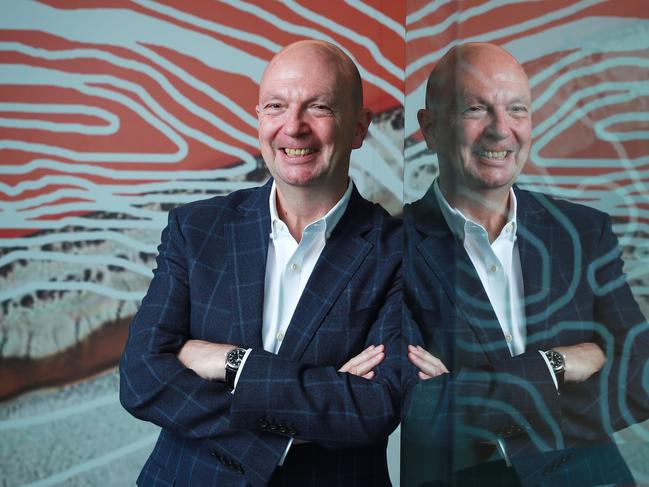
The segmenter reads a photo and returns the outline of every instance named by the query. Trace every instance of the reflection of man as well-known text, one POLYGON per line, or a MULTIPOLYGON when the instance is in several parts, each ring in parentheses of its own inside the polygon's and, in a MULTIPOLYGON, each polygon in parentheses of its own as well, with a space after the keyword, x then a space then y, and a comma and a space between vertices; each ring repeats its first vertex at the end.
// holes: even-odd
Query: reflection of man
POLYGON ((403 485, 447 485, 592 485, 631 482, 630 472, 611 439, 611 432, 648 416, 649 400, 642 382, 649 348, 645 321, 622 274, 622 262, 609 217, 593 209, 512 187, 529 154, 532 127, 530 91, 525 71, 509 53, 493 45, 476 43, 455 47, 443 57, 430 75, 425 109, 418 112, 421 129, 429 147, 438 154, 439 176, 423 199, 405 209, 404 275, 407 307, 406 332, 412 344, 408 355, 422 379, 408 399, 402 434, 404 438, 403 485))
POLYGON ((121 366, 121 401, 132 414, 163 427, 156 446, 138 479, 139 485, 312 485, 389 485, 385 453, 387 438, 398 422, 400 397, 398 370, 401 320, 400 265, 401 234, 398 225, 385 211, 361 198, 348 177, 350 151, 362 145, 372 114, 363 108, 360 76, 352 61, 332 44, 303 40, 282 50, 269 64, 261 81, 258 107, 260 150, 274 179, 263 187, 186 205, 170 212, 152 283, 132 326, 121 366))

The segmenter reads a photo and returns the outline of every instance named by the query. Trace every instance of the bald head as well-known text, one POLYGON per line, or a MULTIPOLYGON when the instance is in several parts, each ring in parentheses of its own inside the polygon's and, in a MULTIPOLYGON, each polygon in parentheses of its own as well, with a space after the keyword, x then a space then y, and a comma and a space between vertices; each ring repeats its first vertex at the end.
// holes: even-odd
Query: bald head
POLYGON ((354 110, 360 109, 363 104, 363 95, 361 78, 356 66, 349 56, 336 46, 328 42, 316 40, 302 40, 288 45, 279 51, 271 60, 264 71, 261 82, 262 87, 269 73, 273 71, 278 65, 289 63, 301 63, 305 65, 318 63, 326 65, 335 76, 340 84, 345 87, 345 91, 349 93, 354 110))
POLYGON ((471 43, 454 47, 437 63, 428 80, 426 108, 418 111, 418 120, 428 147, 436 152, 439 165, 439 185, 447 200, 466 209, 481 198, 491 201, 497 208, 506 208, 510 189, 526 162, 531 145, 532 120, 531 113, 531 98, 528 79, 522 67, 510 53, 493 44, 471 43))
POLYGON ((496 45, 487 43, 467 43, 452 47, 439 61, 429 76, 426 91, 426 108, 437 112, 451 102, 457 95, 457 78, 467 75, 484 80, 489 75, 482 70, 489 70, 491 76, 493 71, 498 71, 495 77, 521 77, 527 80, 527 75, 518 61, 506 50, 496 45))

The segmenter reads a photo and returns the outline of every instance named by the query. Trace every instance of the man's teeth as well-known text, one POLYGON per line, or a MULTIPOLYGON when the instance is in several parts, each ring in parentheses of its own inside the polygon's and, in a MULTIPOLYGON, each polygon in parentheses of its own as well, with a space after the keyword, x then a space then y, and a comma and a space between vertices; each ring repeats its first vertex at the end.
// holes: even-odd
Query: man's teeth
POLYGON ((304 148, 297 149, 285 148, 284 150, 287 155, 292 156, 302 156, 310 154, 316 151, 314 149, 304 148))
POLYGON ((479 151, 480 156, 492 159, 504 159, 507 155, 508 151, 504 150, 506 151, 479 151))

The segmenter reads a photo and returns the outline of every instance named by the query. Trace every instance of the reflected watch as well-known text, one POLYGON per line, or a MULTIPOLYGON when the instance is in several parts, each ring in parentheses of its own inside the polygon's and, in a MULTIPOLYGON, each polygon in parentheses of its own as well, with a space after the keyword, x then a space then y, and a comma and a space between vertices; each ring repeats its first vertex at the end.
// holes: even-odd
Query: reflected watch
POLYGON ((561 386, 564 384, 565 374, 565 359, 564 355, 560 353, 555 350, 549 350, 544 352, 551 366, 557 380, 558 385, 561 386))

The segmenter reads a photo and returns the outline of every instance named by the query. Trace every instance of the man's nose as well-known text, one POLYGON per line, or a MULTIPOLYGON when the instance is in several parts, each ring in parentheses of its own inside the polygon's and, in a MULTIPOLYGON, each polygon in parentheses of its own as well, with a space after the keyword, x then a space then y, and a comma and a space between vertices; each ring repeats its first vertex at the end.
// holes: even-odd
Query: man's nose
POLYGON ((490 136, 497 140, 501 140, 507 137, 510 131, 509 120, 508 114, 503 110, 494 110, 490 117, 489 123, 486 129, 486 133, 490 136))
POLYGON ((309 131, 309 127, 306 119, 306 115, 302 109, 298 108, 289 108, 285 113, 285 117, 283 127, 283 131, 287 136, 296 137, 309 131))

